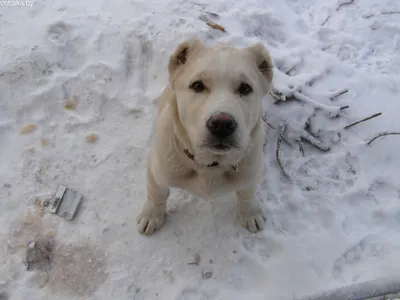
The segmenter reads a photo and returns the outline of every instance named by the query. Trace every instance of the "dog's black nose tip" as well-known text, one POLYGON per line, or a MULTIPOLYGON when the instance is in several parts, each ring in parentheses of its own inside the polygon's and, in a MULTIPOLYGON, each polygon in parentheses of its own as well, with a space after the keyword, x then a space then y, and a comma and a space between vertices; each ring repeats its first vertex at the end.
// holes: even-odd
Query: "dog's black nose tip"
POLYGON ((221 114, 216 114, 210 117, 207 122, 207 127, 210 132, 214 135, 220 138, 228 137, 234 133, 237 127, 237 124, 235 120, 231 115, 224 113, 219 113, 221 114))

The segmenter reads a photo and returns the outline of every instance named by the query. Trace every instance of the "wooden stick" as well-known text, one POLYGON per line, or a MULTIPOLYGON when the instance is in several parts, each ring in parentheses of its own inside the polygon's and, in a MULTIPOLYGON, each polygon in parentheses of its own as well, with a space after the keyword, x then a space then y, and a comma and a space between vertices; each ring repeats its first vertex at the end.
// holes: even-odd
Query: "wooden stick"
POLYGON ((269 123, 266 118, 266 115, 263 115, 262 119, 270 128, 275 129, 277 129, 269 123))
POLYGON ((282 141, 284 135, 287 129, 287 124, 284 124, 281 128, 281 130, 277 141, 276 152, 276 158, 278 165, 280 168, 283 174, 288 180, 290 182, 292 182, 289 175, 288 175, 284 169, 281 161, 279 156, 280 148, 282 141))
POLYGON ((306 131, 304 129, 304 131, 301 137, 315 147, 321 150, 322 151, 326 152, 330 150, 330 146, 327 145, 323 142, 319 140, 306 131))
POLYGON ((348 125, 344 127, 344 129, 348 129, 356 125, 369 120, 379 116, 383 114, 380 112, 381 113, 377 113, 371 116, 358 121, 348 125))
POLYGON ((378 134, 377 135, 367 142, 368 147, 371 143, 372 143, 377 139, 381 137, 387 136, 390 135, 400 135, 400 132, 382 132, 378 134))
POLYGON ((342 95, 347 93, 348 91, 347 87, 346 89, 343 89, 339 90, 329 93, 329 96, 330 100, 333 100, 338 97, 342 95))

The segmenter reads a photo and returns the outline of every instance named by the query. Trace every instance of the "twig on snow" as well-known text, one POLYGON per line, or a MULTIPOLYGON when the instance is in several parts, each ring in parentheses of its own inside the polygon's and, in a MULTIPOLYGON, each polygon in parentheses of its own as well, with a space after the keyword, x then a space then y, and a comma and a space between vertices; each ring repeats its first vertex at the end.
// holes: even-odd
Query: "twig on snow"
POLYGON ((278 165, 280 168, 283 174, 288 180, 290 182, 292 182, 289 175, 288 175, 284 169, 284 168, 280 159, 279 152, 280 154, 280 147, 285 133, 287 129, 287 124, 284 124, 281 128, 279 136, 277 140, 276 151, 276 158, 278 165))
POLYGON ((301 138, 309 142, 310 144, 319 149, 322 151, 326 152, 330 150, 330 146, 327 145, 323 142, 319 140, 313 136, 305 130, 304 131, 301 136, 301 138))
POLYGON ((300 92, 297 91, 293 93, 293 96, 297 99, 305 103, 311 104, 314 108, 316 108, 324 110, 330 112, 328 113, 336 114, 340 111, 340 107, 332 106, 330 106, 320 103, 317 102, 312 99, 304 94, 300 92))
POLYGON ((298 147, 300 152, 303 157, 304 155, 304 151, 303 144, 301 140, 301 139, 297 141, 298 147))
POLYGON ((379 15, 387 15, 400 14, 400 11, 385 11, 381 12, 377 14, 370 14, 362 16, 362 18, 367 19, 378 16, 379 15))
POLYGON ((267 121, 265 113, 262 118, 263 122, 265 122, 270 128, 275 129, 277 129, 267 121))
POLYGON ((377 113, 369 117, 365 118, 353 123, 348 125, 344 127, 344 129, 348 129, 363 122, 364 122, 379 116, 383 114, 380 112, 381 113, 377 113))
POLYGON ((342 95, 347 93, 348 91, 348 90, 346 87, 345 89, 341 89, 336 91, 331 92, 327 94, 330 100, 333 100, 340 96, 342 96, 342 95))
POLYGON ((367 144, 368 146, 376 140, 381 137, 392 135, 400 135, 400 132, 382 132, 378 134, 367 142, 367 144))
MULTIPOLYGON (((354 2, 354 0, 345 0, 336 7, 335 11, 339 11, 341 8, 341 7, 346 5, 353 4, 354 2)), ((330 19, 332 16, 332 14, 328 15, 327 17, 321 24, 322 27, 326 25, 326 24, 330 19)))
POLYGON ((383 15, 387 15, 396 14, 400 14, 400 11, 384 11, 380 13, 383 15))
POLYGON ((324 27, 329 20, 332 16, 333 15, 328 15, 328 16, 321 24, 322 27, 324 27))
POLYGON ((346 5, 353 4, 354 2, 354 0, 348 0, 344 1, 337 6, 336 11, 338 11, 341 7, 346 5))

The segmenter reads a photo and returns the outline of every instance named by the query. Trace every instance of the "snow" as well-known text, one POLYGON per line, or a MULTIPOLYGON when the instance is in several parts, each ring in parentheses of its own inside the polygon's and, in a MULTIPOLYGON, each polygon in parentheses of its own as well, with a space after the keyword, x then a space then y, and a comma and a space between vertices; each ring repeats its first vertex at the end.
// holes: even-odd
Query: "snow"
MULTIPOLYGON (((399 273, 400 185, 397 175, 400 168, 400 138, 393 136, 382 138, 367 147, 364 142, 381 131, 400 131, 400 74, 400 2, 396 0, 335 1, 286 0, 226 2, 154 0, 150 1, 34 1, 31 6, 0 4, 0 299, 97 299, 288 299, 399 273), (323 153, 305 145, 305 156, 282 142, 281 156, 286 172, 294 179, 293 184, 287 181, 277 166, 274 151, 279 130, 268 129, 266 149, 267 178, 260 184, 259 196, 268 215, 266 230, 253 236, 237 222, 234 202, 230 199, 207 202, 180 191, 174 191, 168 205, 168 217, 163 229, 150 238, 139 235, 136 228, 135 217, 145 197, 145 160, 152 137, 156 112, 155 100, 167 82, 167 64, 169 55, 180 41, 195 34, 208 43, 227 42, 240 47, 262 40, 270 51, 277 68, 274 85, 284 91, 289 84, 302 85, 305 93, 321 107, 350 105, 335 120, 322 112, 313 117, 312 130, 321 132, 321 138, 332 146, 329 152, 323 153), (39 205, 53 196, 61 183, 84 194, 85 198, 76 220, 70 222, 42 211, 39 205), (27 271, 24 262, 26 248, 36 237, 54 237, 53 261, 51 269, 27 271), (219 13, 218 22, 228 33, 212 30, 198 17, 208 12, 219 13), (381 111, 382 116, 345 130, 343 126, 381 111), (322 95, 345 88, 350 91, 332 102, 322 95), (19 134, 20 130, 31 123, 37 126, 31 133, 19 134), (311 87, 304 86, 304 81, 313 76, 318 77, 311 87), (96 134, 99 139, 90 144, 85 136, 96 134), (65 109, 65 101, 75 102, 76 109, 65 109), (287 71, 294 67, 292 77, 277 70, 287 71)), ((314 106, 296 101, 274 106, 268 97, 265 101, 269 123, 279 125, 283 120, 289 124, 288 139, 294 141, 301 133, 304 123, 314 112, 314 106)))

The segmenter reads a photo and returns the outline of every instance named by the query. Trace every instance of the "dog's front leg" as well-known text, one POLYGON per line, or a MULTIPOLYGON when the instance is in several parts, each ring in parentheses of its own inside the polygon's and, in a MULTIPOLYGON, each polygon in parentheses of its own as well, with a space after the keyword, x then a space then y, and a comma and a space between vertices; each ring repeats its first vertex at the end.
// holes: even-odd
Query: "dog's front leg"
POLYGON ((161 185, 157 182, 154 175, 151 166, 150 157, 147 162, 147 198, 137 218, 138 228, 139 232, 147 235, 151 235, 156 230, 160 228, 163 224, 165 216, 166 210, 166 205, 167 199, 169 195, 169 188, 161 185))
POLYGON ((254 233, 260 231, 264 229, 265 216, 259 205, 259 203, 256 197, 256 193, 257 185, 251 185, 236 191, 237 201, 237 210, 241 225, 250 231, 254 233))

